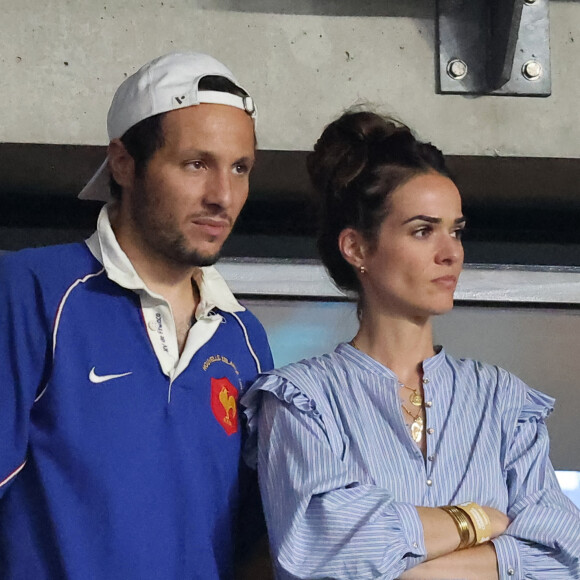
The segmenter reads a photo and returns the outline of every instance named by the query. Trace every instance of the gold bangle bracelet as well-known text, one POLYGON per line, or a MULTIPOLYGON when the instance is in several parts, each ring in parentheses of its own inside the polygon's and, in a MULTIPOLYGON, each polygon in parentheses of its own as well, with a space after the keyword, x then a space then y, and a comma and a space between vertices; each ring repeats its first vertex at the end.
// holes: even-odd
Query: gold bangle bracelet
POLYGON ((487 514, 480 505, 472 502, 467 502, 456 506, 461 510, 469 517, 474 529, 476 537, 476 544, 480 544, 489 541, 491 538, 491 523, 487 514))
POLYGON ((456 506, 452 506, 453 512, 459 520, 463 522, 463 525, 467 527, 468 533, 468 537, 465 544, 462 548, 468 548, 474 546, 476 541, 476 535, 473 523, 468 515, 456 506))
POLYGON ((450 505, 448 506, 443 506, 440 508, 451 516, 455 523, 460 537, 460 542, 457 549, 459 550, 473 546, 476 540, 476 536, 473 525, 468 515, 463 511, 455 506, 450 505))

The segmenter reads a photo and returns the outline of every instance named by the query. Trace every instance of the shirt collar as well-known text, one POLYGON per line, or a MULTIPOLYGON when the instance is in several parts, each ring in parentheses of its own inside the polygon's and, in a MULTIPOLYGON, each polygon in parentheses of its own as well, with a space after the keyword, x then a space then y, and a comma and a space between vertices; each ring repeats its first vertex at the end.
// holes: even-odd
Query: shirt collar
MULTIPOLYGON (((137 292, 143 292, 153 297, 164 300, 164 298, 150 290, 139 276, 130 260, 120 246, 116 238, 109 219, 109 210, 110 204, 106 204, 101 210, 97 222, 96 230, 86 243, 90 251, 104 267, 108 277, 122 287, 137 292)), ((246 310, 235 298, 224 279, 213 266, 196 268, 193 274, 193 278, 197 285, 200 293, 200 301, 196 313, 196 317, 206 316, 214 307, 226 312, 237 312, 246 310)))
MULTIPOLYGON (((334 351, 349 360, 355 362, 358 367, 362 370, 371 371, 377 374, 388 377, 393 380, 398 381, 396 374, 391 369, 374 359, 364 352, 357 349, 350 343, 345 342, 339 344, 334 351)), ((446 355, 443 347, 437 344, 434 348, 435 354, 422 362, 423 372, 433 372, 445 359, 446 355)))

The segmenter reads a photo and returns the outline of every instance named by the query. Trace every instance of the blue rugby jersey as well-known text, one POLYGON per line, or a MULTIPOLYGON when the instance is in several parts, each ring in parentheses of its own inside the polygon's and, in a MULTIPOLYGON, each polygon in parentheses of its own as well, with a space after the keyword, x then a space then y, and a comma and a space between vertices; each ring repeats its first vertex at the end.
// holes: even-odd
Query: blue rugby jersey
POLYGON ((105 208, 99 219, 97 234, 87 243, 28 250, 3 256, 0 260, 0 528, 0 577, 12 580, 75 579, 223 579, 232 577, 233 532, 238 510, 241 428, 237 415, 238 399, 260 370, 273 366, 264 330, 252 314, 237 303, 213 267, 197 274, 202 299, 181 357, 177 356, 177 343, 169 306, 162 298, 147 291, 113 237, 105 208))
POLYGON ((340 344, 333 353, 292 364, 270 372, 255 383, 243 399, 252 432, 258 429, 258 472, 273 555, 280 579, 394 579, 426 558, 422 525, 414 506, 434 507, 472 501, 504 511, 513 520, 505 534, 494 540, 501 580, 580 578, 580 513, 560 490, 548 456, 549 441, 544 418, 552 409, 553 399, 530 388, 506 370, 472 360, 457 360, 442 351, 423 362, 427 452, 425 458, 411 437, 401 410, 397 376, 388 368, 347 344, 340 344))

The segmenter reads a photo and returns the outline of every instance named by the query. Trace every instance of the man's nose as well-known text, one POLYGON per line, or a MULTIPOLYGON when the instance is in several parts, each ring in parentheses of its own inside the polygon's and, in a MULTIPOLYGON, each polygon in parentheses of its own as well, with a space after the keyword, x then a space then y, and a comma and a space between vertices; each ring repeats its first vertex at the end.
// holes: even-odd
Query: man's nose
POLYGON ((233 193, 233 186, 232 182, 233 176, 230 169, 217 169, 217 168, 209 174, 206 183, 205 202, 211 205, 216 205, 226 210, 231 204, 233 193))

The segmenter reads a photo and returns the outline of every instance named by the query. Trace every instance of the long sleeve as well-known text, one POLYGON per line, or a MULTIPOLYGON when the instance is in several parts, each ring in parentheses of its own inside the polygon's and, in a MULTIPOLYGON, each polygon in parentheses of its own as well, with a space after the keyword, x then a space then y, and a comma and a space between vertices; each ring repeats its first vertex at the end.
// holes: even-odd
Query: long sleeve
POLYGON ((273 553, 282 578, 394 578, 426 560, 425 540, 415 506, 433 507, 472 501, 507 512, 513 522, 505 534, 493 540, 502 579, 557 579, 578 578, 580 520, 576 507, 561 493, 548 458, 548 434, 543 420, 552 408, 553 399, 532 389, 505 370, 470 359, 454 359, 441 351, 423 363, 425 383, 427 452, 424 458, 409 433, 400 410, 397 379, 392 371, 344 343, 332 353, 294 363, 260 378, 243 398, 251 434, 245 456, 251 460, 258 449, 259 476, 273 553))
POLYGON ((509 515, 513 520, 505 535, 494 540, 501 578, 535 580, 564 580, 570 578, 580 579, 580 512, 560 490, 549 456, 549 438, 544 418, 549 410, 546 396, 527 387, 526 401, 518 418, 507 453, 505 469, 509 496, 509 515))
POLYGON ((25 268, 12 268, 12 256, 5 256, 0 261, 0 353, 0 498, 4 494, 26 463, 30 412, 39 389, 43 383, 48 358, 47 329, 39 312, 41 307, 38 303, 33 277, 25 268))
POLYGON ((405 570, 423 560, 425 555, 422 527, 416 510, 411 504, 395 502, 389 491, 363 481, 361 476, 346 467, 340 456, 340 436, 325 425, 321 414, 313 408, 314 404, 299 395, 292 398, 288 393, 295 388, 279 377, 268 377, 268 381, 279 394, 286 390, 287 402, 270 393, 264 393, 259 419, 258 470, 274 559, 281 577, 353 579, 363 580, 368 578, 395 579, 405 570))

